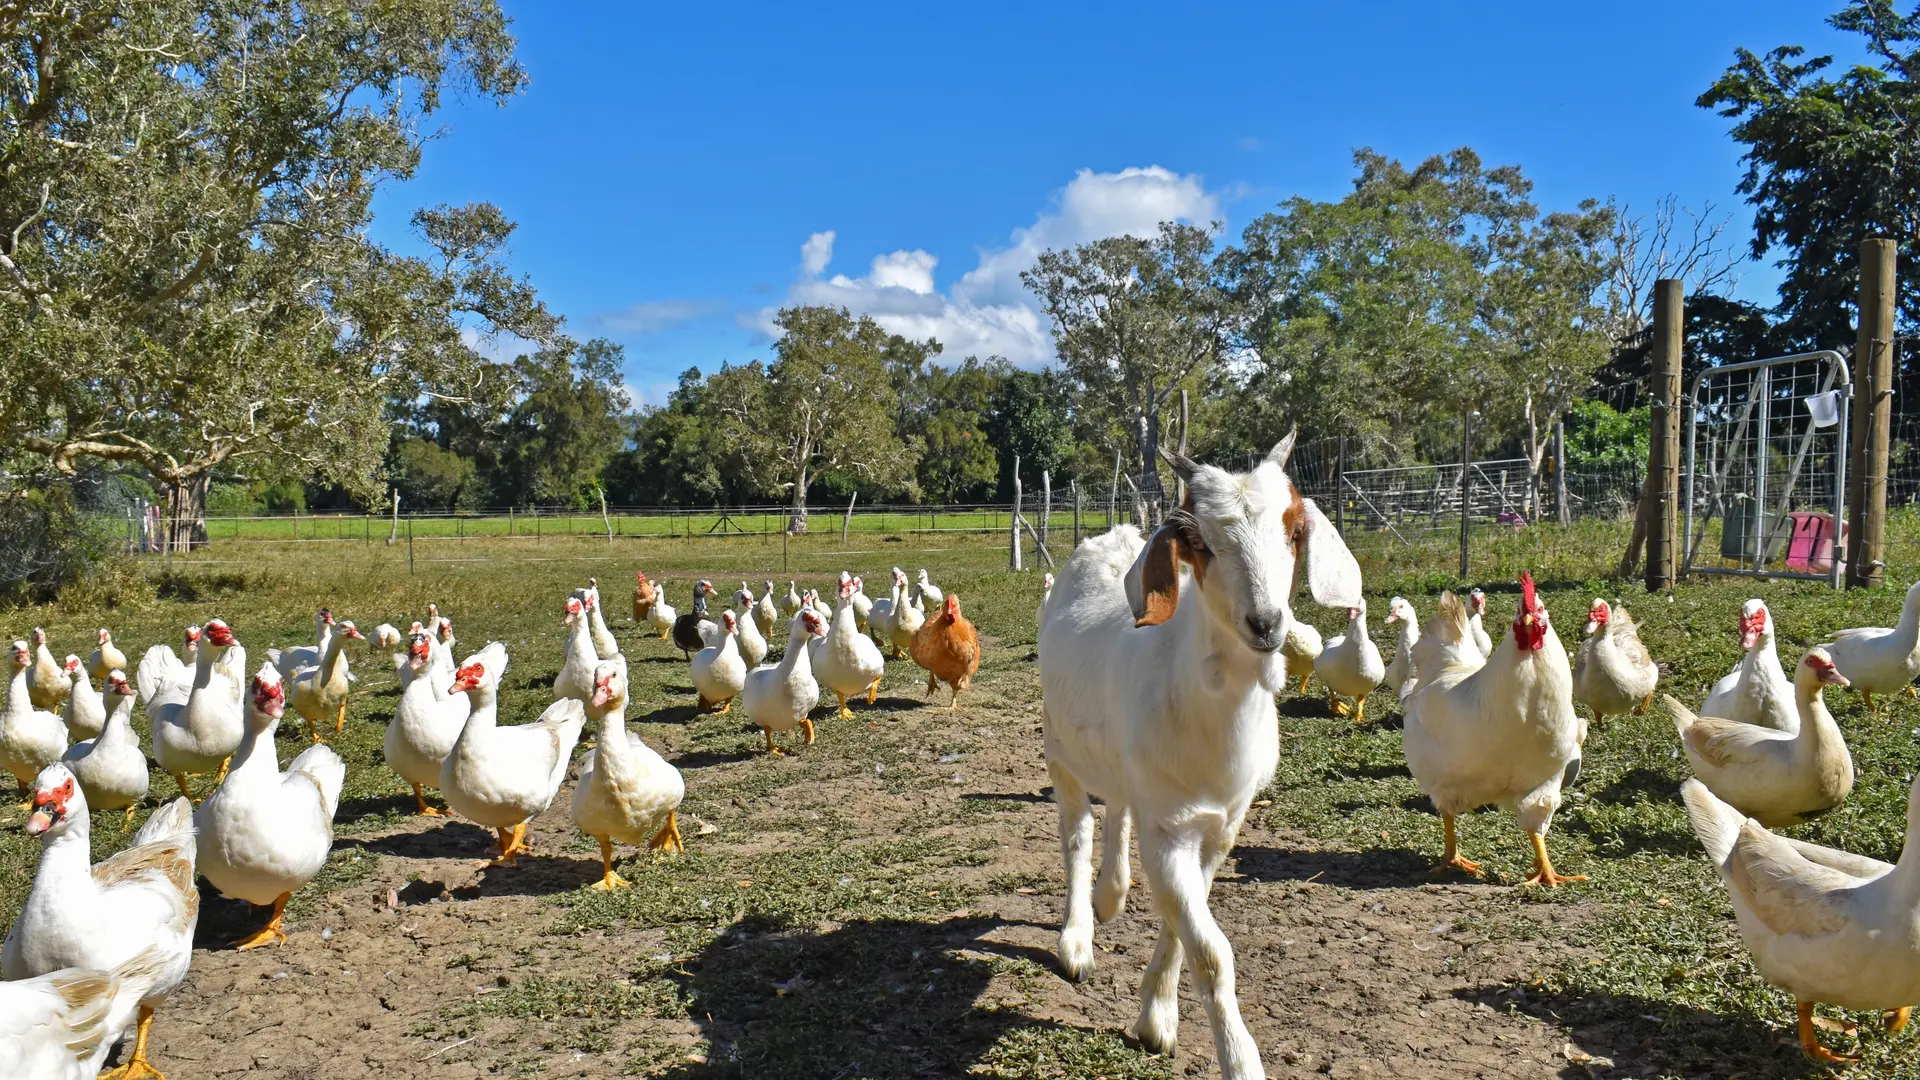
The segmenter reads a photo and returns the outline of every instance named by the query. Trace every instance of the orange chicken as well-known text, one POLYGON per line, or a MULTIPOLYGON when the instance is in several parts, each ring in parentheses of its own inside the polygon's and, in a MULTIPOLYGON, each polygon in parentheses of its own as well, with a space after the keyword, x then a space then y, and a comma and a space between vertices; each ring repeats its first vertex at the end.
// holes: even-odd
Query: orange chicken
POLYGON ((637 623, 645 623, 649 621, 655 601, 655 586, 648 579, 643 571, 636 571, 636 582, 632 599, 632 620, 637 623))
POLYGON ((980 651, 976 629, 961 613, 958 597, 948 592, 939 614, 925 622, 912 638, 910 654, 914 662, 930 672, 926 695, 930 696, 939 682, 946 682, 952 690, 950 709, 957 708, 958 694, 968 686, 979 665, 980 651))

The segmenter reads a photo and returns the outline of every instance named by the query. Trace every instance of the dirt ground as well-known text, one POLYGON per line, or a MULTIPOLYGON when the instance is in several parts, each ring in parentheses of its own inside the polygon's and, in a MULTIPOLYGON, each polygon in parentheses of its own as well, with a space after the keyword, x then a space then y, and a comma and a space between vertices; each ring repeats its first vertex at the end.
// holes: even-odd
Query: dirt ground
MULTIPOLYGON (((1062 893, 1055 818, 1041 754, 1036 676, 1026 648, 993 646, 981 684, 957 715, 923 704, 902 674, 857 721, 824 720, 820 743, 790 758, 767 760, 726 716, 689 722, 687 707, 637 702, 632 717, 687 775, 689 856, 631 860, 638 893, 692 875, 713 889, 762 887, 726 878, 806 844, 882 853, 882 861, 836 879, 841 888, 924 889, 938 910, 894 918, 895 894, 866 917, 738 921, 705 938, 639 918, 581 918, 576 899, 598 874, 597 858, 571 828, 564 791, 531 831, 536 854, 509 868, 485 867, 492 836, 463 821, 407 818, 358 832, 345 806, 337 861, 291 921, 286 946, 238 954, 225 946, 262 914, 209 896, 191 977, 154 1026, 153 1059, 173 1077, 354 1078, 377 1076, 1097 1076, 1215 1075, 1205 1011, 1183 984, 1180 1047, 1174 1059, 1148 1057, 1123 1040, 1156 927, 1143 883, 1120 918, 1096 932, 1100 967, 1084 986, 1062 980, 1051 956, 1062 893), (964 857, 885 863, 886 845, 917 838, 964 857), (740 749, 704 751, 701 728, 726 731, 740 749)), ((1527 1001, 1527 984, 1541 967, 1566 960, 1547 935, 1515 941, 1498 927, 1523 900, 1512 888, 1432 882, 1410 852, 1341 852, 1250 821, 1213 894, 1213 910, 1235 947, 1242 1006, 1272 1077, 1512 1077, 1630 1075, 1632 1050, 1582 1037, 1527 1001)), ((1530 926, 1587 918, 1588 904, 1528 904, 1530 926)), ((706 906, 712 895, 693 888, 662 900, 668 908, 706 906)))

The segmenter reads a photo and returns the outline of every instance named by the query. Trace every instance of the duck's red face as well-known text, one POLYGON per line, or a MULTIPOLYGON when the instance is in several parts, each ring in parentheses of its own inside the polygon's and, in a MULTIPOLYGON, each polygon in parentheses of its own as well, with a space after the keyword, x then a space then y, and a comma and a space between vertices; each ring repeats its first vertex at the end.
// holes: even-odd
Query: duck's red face
POLYGON ((810 609, 803 609, 800 616, 804 628, 807 634, 814 637, 824 637, 827 632, 827 626, 825 620, 821 618, 817 612, 810 609))
POLYGON ((570 625, 583 613, 584 609, 579 599, 570 597, 566 603, 566 617, 562 625, 570 625))
POLYGON ((609 673, 596 677, 591 703, 597 708, 603 708, 612 702, 615 697, 615 691, 614 684, 617 673, 609 673))
POLYGON ((1836 667, 1828 657, 1818 654, 1810 654, 1805 657, 1804 663, 1817 674, 1821 684, 1845 687, 1850 685, 1850 681, 1838 671, 1836 667))
POLYGON ((79 673, 81 668, 81 663, 78 657, 70 654, 66 659, 63 665, 65 671, 70 675, 74 675, 79 673))
POLYGON ((32 802, 33 809, 25 828, 28 835, 37 836, 44 833, 65 818, 68 811, 68 805, 75 795, 75 780, 68 775, 59 785, 52 787, 37 787, 33 795, 32 802))
POLYGON ((448 692, 453 693, 469 691, 481 685, 485 672, 484 664, 476 662, 461 667, 457 670, 455 680, 448 692))
POLYGON ((116 670, 110 673, 108 680, 110 692, 120 696, 131 696, 133 691, 127 682, 127 678, 123 672, 116 670))
POLYGON ((110 634, 108 630, 104 628, 99 631, 98 639, 101 645, 105 645, 110 643, 110 634))
POLYGON ((1594 600, 1590 606, 1589 618, 1585 631, 1589 636, 1607 625, 1610 618, 1610 609, 1604 600, 1594 600))
POLYGON ((1750 613, 1743 613, 1740 619, 1741 648, 1748 651, 1757 645, 1766 629, 1769 615, 1767 609, 1762 605, 1750 613))
POLYGON ((216 619, 209 623, 206 629, 206 636, 210 643, 221 648, 229 647, 235 644, 235 639, 227 625, 221 620, 216 619))
POLYGON ((284 686, 276 679, 270 681, 256 676, 251 687, 254 706, 261 713, 276 720, 284 716, 285 706, 284 686))
POLYGON ((321 609, 318 614, 321 621, 328 626, 333 626, 335 623, 335 618, 329 609, 321 609))
POLYGON ((12 648, 12 656, 14 665, 20 669, 31 665, 31 652, 25 642, 15 642, 12 648))
POLYGON ((32 641, 35 646, 41 646, 46 644, 47 640, 47 635, 43 628, 35 628, 32 632, 32 641))
POLYGON ((418 672, 425 669, 430 660, 430 639, 422 632, 417 632, 410 638, 408 663, 411 670, 418 672))
POLYGON ((1544 644, 1548 626, 1547 611, 1538 599, 1530 573, 1523 572, 1521 577, 1522 591, 1522 600, 1512 625, 1515 644, 1524 652, 1538 651, 1544 644))

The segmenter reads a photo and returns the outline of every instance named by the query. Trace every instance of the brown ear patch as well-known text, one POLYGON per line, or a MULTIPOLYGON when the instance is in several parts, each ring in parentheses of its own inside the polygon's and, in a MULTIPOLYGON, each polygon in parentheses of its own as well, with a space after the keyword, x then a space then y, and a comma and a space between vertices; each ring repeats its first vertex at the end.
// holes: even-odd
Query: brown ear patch
POLYGON ((1136 627, 1154 626, 1163 623, 1172 616, 1177 608, 1179 592, 1179 564, 1186 546, 1179 536, 1177 527, 1169 523, 1161 526, 1150 539, 1141 572, 1143 611, 1135 622, 1136 627))
POLYGON ((1297 559, 1303 555, 1306 542, 1308 521, 1304 501, 1297 487, 1289 480, 1288 484, 1289 504, 1282 514, 1282 523, 1285 533, 1297 559))

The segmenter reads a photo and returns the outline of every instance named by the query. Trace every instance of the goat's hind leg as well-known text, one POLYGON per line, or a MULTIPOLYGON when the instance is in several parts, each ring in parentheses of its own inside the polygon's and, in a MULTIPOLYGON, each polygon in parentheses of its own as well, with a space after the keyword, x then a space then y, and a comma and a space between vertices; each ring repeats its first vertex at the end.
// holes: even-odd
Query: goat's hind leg
MULTIPOLYGON (((1164 920, 1163 937, 1169 932, 1178 933, 1178 944, 1190 958, 1197 994, 1204 1002, 1213 1035, 1222 1080, 1264 1080, 1265 1075, 1257 1047, 1245 1025, 1236 996, 1233 948, 1209 911, 1210 871, 1216 869, 1231 841, 1231 831, 1205 841, 1193 832, 1166 838, 1152 828, 1143 828, 1140 837, 1142 859, 1158 910, 1164 920)), ((1178 966, 1158 979, 1151 965, 1143 985, 1142 1023, 1137 1033, 1146 1044, 1148 1020, 1164 1012, 1169 1030, 1177 1016, 1177 1002, 1172 1001, 1178 966), (1149 990, 1161 990, 1165 1008, 1145 996, 1149 990)), ((1161 959, 1160 949, 1156 949, 1155 963, 1161 959)))
POLYGON ((1091 900, 1092 872, 1091 858, 1095 817, 1084 787, 1067 769, 1051 761, 1049 766, 1058 807, 1060 836, 1067 888, 1065 916, 1058 940, 1057 955, 1065 975, 1072 981, 1082 982, 1093 973, 1094 960, 1091 941, 1094 921, 1091 900))
POLYGON ((1093 896, 1093 912, 1099 922, 1104 923, 1112 920, 1124 910, 1130 886, 1129 848, 1131 829, 1131 813, 1129 808, 1109 802, 1102 825, 1102 863, 1093 896))

